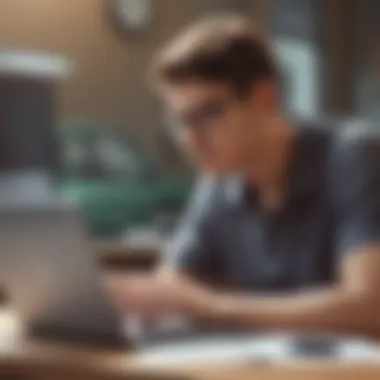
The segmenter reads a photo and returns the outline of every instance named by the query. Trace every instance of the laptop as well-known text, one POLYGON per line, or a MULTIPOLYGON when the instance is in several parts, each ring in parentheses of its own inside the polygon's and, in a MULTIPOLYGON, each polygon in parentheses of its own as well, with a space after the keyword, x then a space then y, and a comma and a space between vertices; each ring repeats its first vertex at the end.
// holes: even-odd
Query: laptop
POLYGON ((0 205, 0 282, 7 296, 29 334, 43 338, 50 338, 111 346, 126 346, 129 342, 125 333, 125 319, 120 316, 113 307, 102 280, 103 274, 90 247, 78 208, 59 202, 47 202, 18 206, 10 206, 0 205))

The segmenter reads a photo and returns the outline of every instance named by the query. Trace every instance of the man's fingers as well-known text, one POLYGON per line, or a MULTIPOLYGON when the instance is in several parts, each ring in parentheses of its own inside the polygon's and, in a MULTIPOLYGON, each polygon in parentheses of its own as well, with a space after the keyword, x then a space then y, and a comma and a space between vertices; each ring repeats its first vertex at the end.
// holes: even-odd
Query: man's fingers
POLYGON ((128 277, 110 282, 109 288, 117 308, 125 312, 131 311, 137 314, 145 316, 147 318, 155 318, 163 314, 175 312, 180 309, 183 302, 184 295, 177 289, 173 287, 171 283, 166 281, 157 281, 157 279, 150 277, 128 277))
POLYGON ((114 286, 111 290, 111 296, 118 308, 124 311, 132 311, 141 314, 145 314, 149 315, 154 313, 154 311, 157 307, 155 300, 157 299, 155 292, 154 287, 147 286, 142 284, 128 282, 124 282, 123 284, 118 286, 114 286))

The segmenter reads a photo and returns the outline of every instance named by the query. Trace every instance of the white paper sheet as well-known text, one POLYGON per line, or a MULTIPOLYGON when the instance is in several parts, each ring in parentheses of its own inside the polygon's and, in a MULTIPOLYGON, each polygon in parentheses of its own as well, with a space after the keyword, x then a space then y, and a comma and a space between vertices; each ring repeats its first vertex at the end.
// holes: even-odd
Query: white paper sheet
MULTIPOLYGON (((237 362, 258 361, 284 361, 297 359, 294 350, 295 337, 285 336, 259 337, 248 336, 243 338, 223 338, 203 339, 191 342, 164 344, 150 348, 143 349, 139 355, 139 363, 146 365, 157 365, 178 364, 185 363, 190 361, 198 364, 214 362, 228 362, 233 363, 237 362)), ((346 361, 375 361, 380 363, 380 346, 373 343, 358 339, 339 339, 334 350, 333 358, 337 360, 346 361)))

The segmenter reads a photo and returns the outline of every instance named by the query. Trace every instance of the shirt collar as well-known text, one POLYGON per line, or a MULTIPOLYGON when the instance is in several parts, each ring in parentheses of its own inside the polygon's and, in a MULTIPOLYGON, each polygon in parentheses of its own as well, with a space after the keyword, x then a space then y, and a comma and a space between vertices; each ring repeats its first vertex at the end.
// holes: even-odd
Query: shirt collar
MULTIPOLYGON (((321 149, 321 145, 315 135, 306 128, 294 128, 294 134, 293 147, 291 151, 291 155, 287 169, 287 173, 285 185, 285 193, 284 202, 296 199, 307 197, 315 193, 322 181, 322 160, 323 149, 321 149)), ((245 206, 254 204, 255 200, 255 188, 249 188, 241 175, 236 175, 228 184, 226 193, 227 199, 231 204, 245 206)))

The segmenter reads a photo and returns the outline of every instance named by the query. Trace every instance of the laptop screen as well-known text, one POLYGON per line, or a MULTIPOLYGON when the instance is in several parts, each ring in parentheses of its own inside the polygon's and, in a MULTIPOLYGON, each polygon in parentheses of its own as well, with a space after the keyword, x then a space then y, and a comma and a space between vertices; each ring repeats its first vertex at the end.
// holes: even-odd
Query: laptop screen
POLYGON ((57 145, 54 130, 54 107, 53 102, 54 82, 46 78, 18 77, 10 75, 0 74, 0 172, 26 171, 33 170, 42 170, 56 173, 58 165, 57 145))

